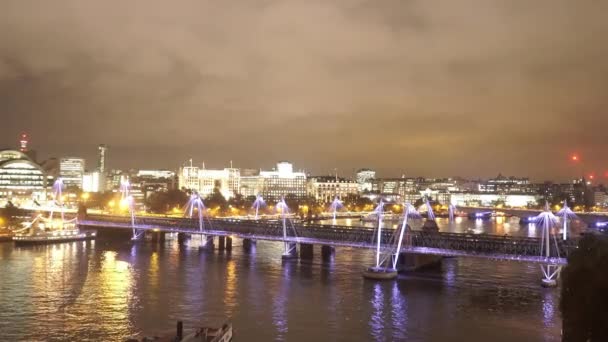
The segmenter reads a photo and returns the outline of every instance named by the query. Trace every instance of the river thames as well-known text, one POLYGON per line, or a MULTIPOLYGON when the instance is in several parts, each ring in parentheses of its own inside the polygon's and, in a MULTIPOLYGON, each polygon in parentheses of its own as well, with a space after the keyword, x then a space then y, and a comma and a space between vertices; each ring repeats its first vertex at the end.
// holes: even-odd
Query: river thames
MULTIPOLYGON (((194 237, 181 247, 175 239, 168 238, 162 245, 151 242, 133 243, 126 238, 102 238, 95 241, 28 247, 15 247, 10 243, 0 243, 0 340, 55 341, 120 341, 132 336, 152 335, 173 330, 176 320, 183 320, 187 329, 201 324, 218 326, 227 319, 234 324, 236 341, 556 341, 560 341, 559 289, 547 289, 540 287, 540 267, 535 264, 468 258, 446 258, 440 269, 402 274, 396 281, 374 282, 361 278, 362 267, 373 264, 372 251, 338 247, 332 261, 322 261, 319 245, 315 247, 313 260, 281 261, 282 244, 259 241, 254 251, 247 254, 241 247, 241 240, 235 239, 232 252, 198 252, 198 239, 194 237)), ((533 236, 538 234, 535 227, 518 224, 516 219, 486 222, 463 220, 451 225, 439 218, 440 230, 533 236)))

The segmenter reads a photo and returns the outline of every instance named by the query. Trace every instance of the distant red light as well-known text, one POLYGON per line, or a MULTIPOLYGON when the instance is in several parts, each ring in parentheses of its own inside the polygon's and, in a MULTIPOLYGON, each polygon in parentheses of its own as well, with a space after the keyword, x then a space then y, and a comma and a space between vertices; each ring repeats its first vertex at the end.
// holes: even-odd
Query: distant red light
POLYGON ((593 180, 595 177, 595 175, 594 174, 590 174, 589 177, 589 179, 593 180))
POLYGON ((571 158, 572 161, 579 161, 579 156, 577 155, 572 155, 571 158))

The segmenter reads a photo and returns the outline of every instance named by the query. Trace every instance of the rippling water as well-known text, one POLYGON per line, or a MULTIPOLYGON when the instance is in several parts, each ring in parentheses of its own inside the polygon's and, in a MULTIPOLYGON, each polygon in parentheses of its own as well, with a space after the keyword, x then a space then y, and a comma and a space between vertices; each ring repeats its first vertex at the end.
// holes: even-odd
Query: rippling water
MULTIPOLYGON (((540 271, 538 265, 467 258, 444 259, 441 269, 399 275, 399 280, 379 283, 363 280, 360 272, 363 266, 373 264, 372 251, 337 247, 335 257, 329 262, 322 262, 319 247, 315 247, 313 260, 282 262, 280 258, 282 245, 276 243, 259 241, 254 252, 244 253, 239 240, 235 240, 233 252, 200 253, 196 237, 181 246, 171 238, 163 244, 148 242, 134 244, 123 238, 103 238, 97 241, 69 243, 35 247, 15 247, 10 243, 0 244, 0 340, 57 341, 91 340, 100 341, 119 341, 130 336, 173 331, 176 319, 184 320, 187 328, 196 324, 219 325, 227 318, 233 322, 237 341, 406 341, 559 341, 561 323, 558 307, 559 290, 539 287, 540 271)), ((496 228, 494 223, 484 223, 496 228)))

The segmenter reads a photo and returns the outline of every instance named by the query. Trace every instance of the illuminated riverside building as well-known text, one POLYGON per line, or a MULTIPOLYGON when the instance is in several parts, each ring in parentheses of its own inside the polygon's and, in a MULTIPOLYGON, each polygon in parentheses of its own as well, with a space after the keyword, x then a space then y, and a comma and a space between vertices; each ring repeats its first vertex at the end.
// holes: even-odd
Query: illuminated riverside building
POLYGON ((78 188, 82 188, 82 185, 85 168, 85 161, 81 158, 68 157, 60 159, 60 165, 59 174, 67 188, 73 186, 78 188))
POLYGON ((260 177, 262 180, 262 187, 259 193, 265 199, 274 201, 278 200, 282 197, 289 197, 297 199, 305 199, 307 194, 306 187, 306 174, 303 172, 294 172, 292 163, 282 161, 277 164, 276 170, 270 171, 260 171, 260 177))
POLYGON ((531 191, 530 183, 528 178, 505 177, 500 173, 496 178, 490 179, 485 182, 478 183, 478 191, 488 193, 511 193, 516 194, 527 193, 531 191))
POLYGON ((2 150, 0 153, 0 199, 13 201, 23 199, 41 200, 45 198, 46 182, 47 182, 44 170, 24 153, 19 151, 9 150, 2 150))
POLYGON ((227 199, 231 198, 239 192, 240 184, 240 170, 233 168, 226 168, 219 170, 207 169, 203 166, 202 168, 195 166, 190 161, 190 166, 184 166, 180 168, 178 179, 178 184, 180 189, 185 189, 198 192, 201 196, 205 197, 212 194, 215 188, 219 189, 220 193, 227 199))
POLYGON ((497 204, 503 204, 509 207, 521 207, 534 206, 538 205, 539 201, 542 197, 538 195, 526 194, 498 194, 476 193, 452 193, 450 197, 451 203, 457 206, 493 206, 497 204))
POLYGON ((308 178, 307 182, 308 186, 308 195, 323 203, 329 203, 336 197, 341 200, 345 198, 349 195, 355 195, 359 193, 359 183, 350 180, 333 176, 316 176, 308 178))
POLYGON ((261 171, 249 169, 245 169, 241 174, 240 181, 240 193, 245 197, 260 195, 267 200, 276 201, 283 197, 298 199, 304 199, 307 195, 307 187, 306 174, 303 172, 294 172, 292 163, 287 162, 278 162, 275 170, 269 171, 261 171))
POLYGON ((356 182, 358 183, 360 192, 368 191, 372 191, 372 182, 375 178, 376 172, 372 170, 368 169, 361 169, 357 171, 356 176, 356 182))

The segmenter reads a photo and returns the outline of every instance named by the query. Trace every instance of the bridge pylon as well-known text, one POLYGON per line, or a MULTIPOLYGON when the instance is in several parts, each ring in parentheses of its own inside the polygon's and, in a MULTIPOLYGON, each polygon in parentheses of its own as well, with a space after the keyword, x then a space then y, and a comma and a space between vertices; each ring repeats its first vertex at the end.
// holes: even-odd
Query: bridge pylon
POLYGON ((560 258, 560 254, 557 239, 557 232, 552 231, 557 227, 558 221, 557 217, 552 213, 547 204, 545 210, 537 217, 536 222, 542 229, 540 256, 545 259, 546 263, 540 265, 543 277, 540 284, 544 287, 553 287, 557 286, 557 281, 562 267, 554 261, 560 258))

